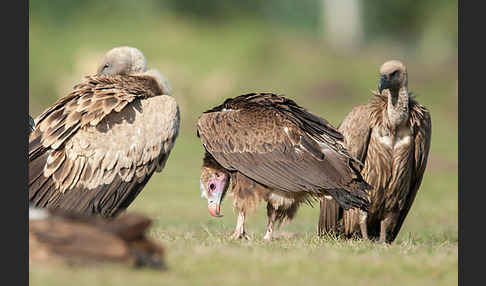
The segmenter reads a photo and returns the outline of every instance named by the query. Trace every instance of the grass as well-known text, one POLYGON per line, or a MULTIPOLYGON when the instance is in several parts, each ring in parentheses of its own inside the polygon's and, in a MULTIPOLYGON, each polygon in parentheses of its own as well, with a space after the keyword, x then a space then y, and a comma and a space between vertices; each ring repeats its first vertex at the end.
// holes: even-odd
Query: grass
POLYGON ((318 285, 457 285, 458 250, 457 99, 457 54, 452 54, 447 61, 432 62, 423 54, 403 54, 401 50, 385 46, 365 47, 357 53, 344 56, 328 49, 325 43, 315 37, 293 31, 283 31, 266 23, 251 20, 212 25, 172 15, 148 16, 142 21, 118 21, 128 17, 121 12, 99 20, 96 15, 88 19, 80 13, 71 17, 68 23, 56 25, 32 11, 30 19, 29 108, 34 117, 65 93, 84 75, 93 71, 99 58, 106 50, 121 44, 134 45, 145 53, 151 67, 158 67, 169 79, 182 113, 182 127, 174 149, 163 172, 155 174, 141 194, 128 209, 149 214, 154 220, 150 235, 167 246, 169 270, 162 273, 150 270, 136 270, 118 265, 105 265, 101 267, 55 267, 44 265, 30 266, 29 273, 30 285, 207 285, 211 284, 232 285, 318 285), (203 151, 194 129, 199 114, 229 97, 252 91, 271 91, 288 95, 303 106, 337 125, 353 106, 368 101, 371 90, 376 87, 378 67, 383 61, 393 57, 403 58, 409 69, 409 85, 421 103, 430 109, 433 121, 432 143, 429 164, 415 202, 395 243, 387 246, 356 240, 344 240, 331 237, 319 238, 315 236, 318 217, 318 207, 302 206, 295 220, 279 230, 280 238, 271 242, 262 241, 266 223, 265 204, 261 205, 247 220, 247 228, 252 241, 232 241, 227 239, 235 226, 236 216, 231 207, 231 196, 225 200, 222 207, 224 217, 217 219, 208 214, 206 201, 200 198, 199 175, 203 151))
POLYGON ((251 241, 236 242, 221 238, 227 234, 224 230, 207 233, 196 230, 191 232, 173 232, 168 228, 161 237, 171 250, 167 258, 170 262, 168 271, 160 273, 149 270, 136 271, 112 265, 101 268, 88 267, 80 268, 42 268, 34 270, 36 281, 43 281, 48 285, 61 285, 69 280, 76 281, 76 285, 125 285, 124 283, 147 285, 207 285, 211 284, 226 285, 294 285, 299 282, 305 285, 320 285, 330 283, 337 285, 419 285, 452 285, 457 280, 456 261, 457 249, 454 244, 438 240, 433 242, 434 247, 409 240, 388 247, 360 241, 345 241, 329 238, 319 239, 309 233, 296 238, 282 239, 267 243, 258 238, 251 241))

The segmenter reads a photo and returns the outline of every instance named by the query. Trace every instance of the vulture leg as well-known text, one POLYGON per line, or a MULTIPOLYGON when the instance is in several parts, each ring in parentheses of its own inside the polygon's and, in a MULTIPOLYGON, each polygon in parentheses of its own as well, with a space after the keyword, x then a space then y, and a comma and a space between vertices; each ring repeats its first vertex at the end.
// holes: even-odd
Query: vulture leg
POLYGON ((267 210, 268 222, 267 229, 266 233, 264 237, 264 240, 270 241, 272 238, 272 237, 274 226, 275 221, 277 216, 277 212, 275 208, 269 203, 267 205, 267 210))
POLYGON ((363 240, 369 240, 367 229, 367 219, 368 215, 367 212, 360 210, 359 211, 359 224, 363 240))
POLYGON ((388 214, 382 221, 381 219, 380 228, 380 235, 379 242, 382 243, 390 243, 390 240, 388 239, 388 235, 391 229, 391 226, 393 222, 394 222, 396 218, 396 214, 388 214))
POLYGON ((237 224, 234 232, 231 237, 233 239, 239 239, 244 238, 248 240, 250 239, 246 233, 244 226, 245 218, 245 212, 241 211, 239 211, 237 220, 237 224))

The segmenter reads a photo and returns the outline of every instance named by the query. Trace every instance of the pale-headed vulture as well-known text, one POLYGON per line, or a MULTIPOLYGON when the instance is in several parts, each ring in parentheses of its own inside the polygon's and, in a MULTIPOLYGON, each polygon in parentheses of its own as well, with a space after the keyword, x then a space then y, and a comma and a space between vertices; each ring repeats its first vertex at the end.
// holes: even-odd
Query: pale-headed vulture
POLYGON ((118 47, 111 50, 106 54, 95 75, 88 76, 80 83, 73 87, 70 93, 56 102, 35 119, 35 129, 29 136, 29 201, 32 206, 53 209, 60 209, 85 214, 97 214, 107 217, 114 216, 128 207, 141 191, 155 171, 159 172, 163 170, 178 134, 180 117, 177 103, 170 95, 170 90, 166 79, 156 70, 146 70, 146 58, 138 49, 130 47, 118 47))
POLYGON ((368 104, 355 106, 339 126, 339 130, 344 135, 346 149, 365 165, 360 169, 364 179, 374 187, 370 193, 370 205, 368 213, 351 210, 339 211, 339 207, 333 200, 325 200, 321 202, 320 232, 331 231, 343 232, 347 236, 356 236, 388 243, 394 241, 413 203, 421 183, 427 163, 431 140, 431 118, 428 109, 418 103, 408 90, 408 77, 405 65, 396 59, 384 63, 380 69, 380 78, 377 92, 373 92, 374 96, 368 104))

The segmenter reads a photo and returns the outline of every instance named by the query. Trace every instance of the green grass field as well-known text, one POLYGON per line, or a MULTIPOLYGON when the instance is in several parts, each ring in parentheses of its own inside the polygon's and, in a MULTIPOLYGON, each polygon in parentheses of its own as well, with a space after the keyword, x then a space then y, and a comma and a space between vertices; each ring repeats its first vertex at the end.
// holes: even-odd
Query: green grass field
POLYGON ((137 270, 117 265, 89 267, 29 266, 30 285, 118 285, 316 285, 458 285, 458 171, 457 54, 452 54, 445 60, 429 62, 427 55, 410 53, 403 49, 384 45, 368 46, 356 53, 344 56, 334 53, 320 40, 297 31, 282 31, 255 21, 237 22, 215 26, 169 15, 161 17, 148 17, 142 21, 116 21, 127 15, 111 15, 102 23, 75 16, 68 25, 57 25, 31 13, 29 35, 29 102, 30 114, 34 117, 68 91, 83 75, 93 72, 103 53, 117 45, 134 45, 143 51, 151 67, 156 67, 170 79, 174 97, 181 107, 182 125, 179 137, 163 172, 155 174, 129 209, 150 215, 155 220, 150 235, 167 246, 169 271, 137 270), (296 218, 276 233, 281 237, 271 242, 262 241, 266 223, 266 209, 264 203, 247 219, 247 229, 252 239, 248 241, 232 241, 228 239, 235 225, 236 217, 231 205, 233 199, 228 195, 222 207, 224 217, 219 219, 209 216, 206 201, 200 198, 199 179, 203 149, 195 133, 195 125, 199 114, 227 98, 254 91, 271 91, 285 94, 313 112, 322 116, 337 126, 354 105, 366 103, 377 85, 379 65, 391 58, 400 58, 408 65, 409 87, 431 112, 433 124, 431 153, 421 188, 396 242, 389 246, 354 240, 347 241, 330 237, 318 238, 316 232, 319 207, 302 206, 296 218))

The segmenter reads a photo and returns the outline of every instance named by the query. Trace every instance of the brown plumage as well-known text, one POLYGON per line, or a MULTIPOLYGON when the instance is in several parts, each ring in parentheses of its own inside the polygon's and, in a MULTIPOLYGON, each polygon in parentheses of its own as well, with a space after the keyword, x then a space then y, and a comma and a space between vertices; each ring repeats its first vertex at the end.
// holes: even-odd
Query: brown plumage
POLYGON ((169 94, 169 89, 158 72, 153 70, 146 71, 144 55, 135 48, 119 47, 108 52, 96 75, 88 76, 66 96, 60 99, 35 119, 36 127, 29 137, 29 201, 33 206, 67 210, 85 214, 100 214, 107 217, 114 216, 128 207, 140 192, 155 171, 161 172, 164 167, 178 134, 180 116, 177 103, 169 94))
POLYGON ((134 213, 126 213, 114 219, 109 219, 96 216, 88 216, 62 211, 50 211, 46 209, 30 208, 29 213, 29 263, 34 265, 41 264, 89 264, 105 262, 122 263, 137 267, 145 266, 160 269, 165 269, 165 249, 161 244, 147 237, 146 232, 151 224, 151 219, 142 214, 134 213))
POLYGON ((383 64, 380 70, 381 77, 379 87, 379 92, 374 92, 374 97, 368 104, 356 106, 343 121, 339 128, 345 138, 346 147, 351 154, 365 164, 361 171, 364 179, 374 187, 370 198, 371 202, 368 214, 362 213, 354 209, 339 212, 335 203, 331 201, 327 201, 321 204, 320 232, 335 230, 349 236, 355 235, 390 243, 396 238, 414 200, 421 183, 427 162, 431 139, 431 121, 429 111, 415 100, 408 91, 408 78, 405 66, 399 61, 393 60, 383 64))
POLYGON ((271 239, 275 223, 291 220, 302 202, 310 202, 310 199, 328 195, 336 199, 343 208, 357 207, 366 211, 368 205, 366 189, 370 187, 361 177, 358 170, 358 162, 352 158, 342 146, 343 136, 325 120, 309 112, 290 99, 270 93, 252 93, 228 99, 222 104, 202 114, 198 120, 197 133, 201 140, 206 151, 203 161, 201 180, 202 196, 208 198, 208 208, 212 215, 219 216, 221 202, 226 192, 230 178, 232 182, 231 191, 234 197, 234 206, 238 211, 238 222, 233 238, 246 237, 244 226, 245 215, 262 200, 267 201, 268 227, 264 239, 271 239))
POLYGON ((34 129, 35 125, 34 121, 30 115, 28 115, 28 122, 29 126, 28 131, 28 135, 30 135, 30 134, 34 129))

